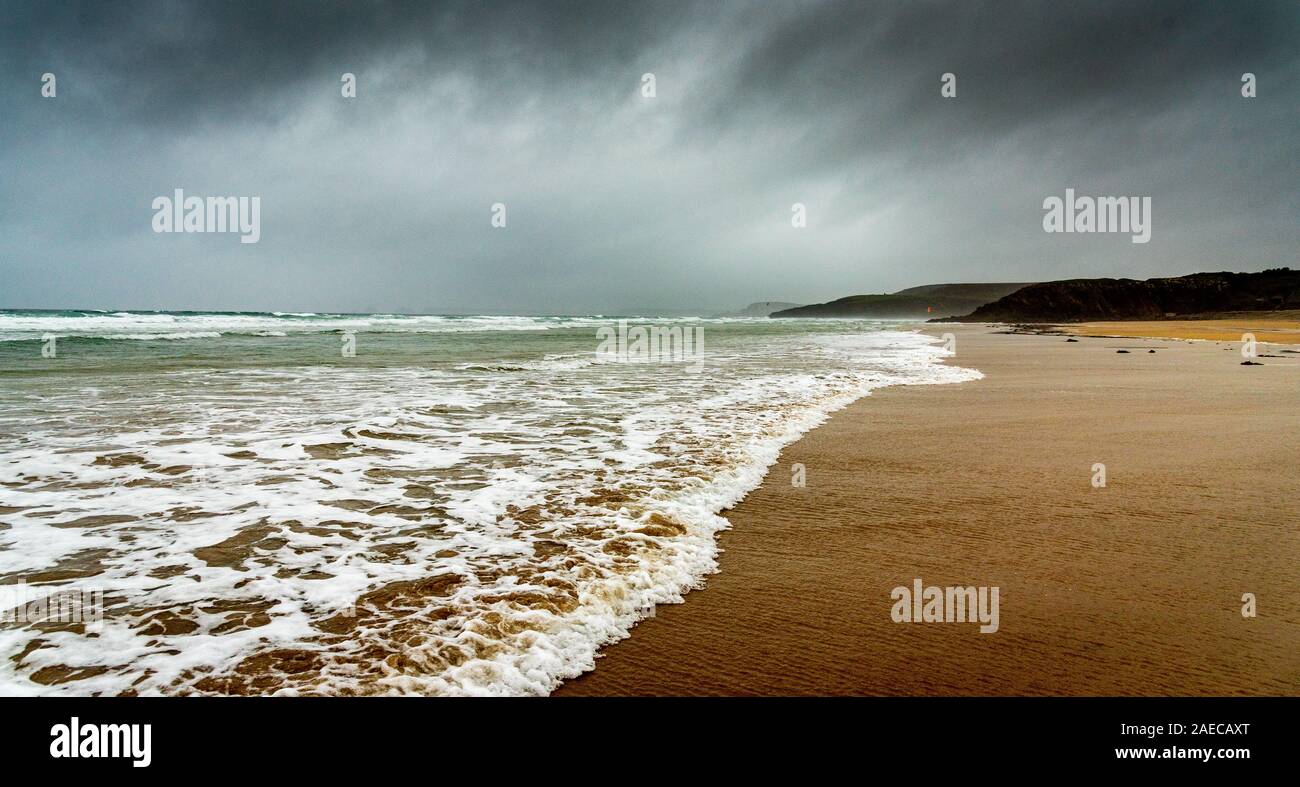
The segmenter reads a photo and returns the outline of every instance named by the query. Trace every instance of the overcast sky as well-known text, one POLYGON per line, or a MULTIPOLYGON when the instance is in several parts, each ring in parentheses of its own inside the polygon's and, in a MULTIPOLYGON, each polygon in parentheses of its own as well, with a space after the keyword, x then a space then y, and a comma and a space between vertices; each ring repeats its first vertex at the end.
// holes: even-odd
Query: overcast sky
POLYGON ((769 2, 277 3, 53 3, 4 1, 0 34, 0 307, 568 313, 734 308, 759 299, 810 302, 944 281, 1018 281, 1295 267, 1300 246, 1300 2, 769 2), (1042 200, 1069 187, 1083 194, 1152 197, 1151 242, 1132 244, 1128 235, 1047 234, 1042 200), (261 241, 242 245, 235 234, 155 234, 152 201, 178 188, 195 196, 260 196, 261 241), (792 203, 807 205, 807 228, 791 227, 792 203), (1257 75, 1257 98, 1240 95, 1245 71, 1257 75), (343 73, 356 74, 357 98, 340 95, 343 73), (491 205, 506 204, 506 228, 492 228, 491 205), (956 74, 956 98, 940 96, 944 72, 956 74), (42 74, 56 74, 57 96, 41 97, 42 74), (656 97, 642 96, 644 73, 654 73, 656 97))

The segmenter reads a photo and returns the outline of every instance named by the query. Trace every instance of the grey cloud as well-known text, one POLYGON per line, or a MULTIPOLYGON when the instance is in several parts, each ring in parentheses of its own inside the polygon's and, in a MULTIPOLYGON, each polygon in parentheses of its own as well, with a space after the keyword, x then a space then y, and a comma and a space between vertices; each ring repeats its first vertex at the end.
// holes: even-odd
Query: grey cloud
POLYGON ((249 3, 16 4, 0 38, 0 306, 573 312, 663 307, 716 308, 769 299, 809 301, 944 280, 1045 279, 1092 275, 1144 276, 1293 263, 1300 238, 1299 155, 1300 12, 1294 3, 531 3, 249 3), (1069 186, 1096 193, 1152 195, 1156 213, 1153 243, 1139 248, 1123 238, 1046 236, 1040 229, 1041 200, 1069 186), (263 240, 252 246, 213 236, 158 236, 149 231, 150 199, 178 187, 197 194, 254 194, 263 197, 263 240), (360 79, 357 100, 341 99, 338 79, 347 70, 360 79), (637 79, 647 70, 658 76, 658 98, 641 99, 637 79), (58 73, 59 98, 39 98, 39 75, 58 73), (789 228, 792 202, 809 205, 809 229, 789 228), (1259 76, 1259 99, 1240 98, 1241 72, 1259 76), (489 227, 489 205, 508 204, 508 229, 489 227), (939 98, 939 75, 957 73, 958 98, 939 98))

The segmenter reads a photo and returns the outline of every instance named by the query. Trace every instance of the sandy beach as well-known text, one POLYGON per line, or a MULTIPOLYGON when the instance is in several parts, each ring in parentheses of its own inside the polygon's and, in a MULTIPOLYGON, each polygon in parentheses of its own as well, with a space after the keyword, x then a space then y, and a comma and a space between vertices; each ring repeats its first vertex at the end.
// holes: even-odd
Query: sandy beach
POLYGON ((982 370, 985 379, 959 384, 885 388, 855 403, 785 450, 761 486, 726 514, 733 528, 721 536, 720 570, 680 605, 662 606, 625 640, 605 649, 594 671, 561 686, 556 695, 1247 695, 1300 694, 1300 475, 1294 435, 1300 434, 1300 356, 1261 346, 1260 366, 1244 366, 1236 343, 1011 335, 983 326, 935 326, 925 330, 957 334, 955 364, 982 370), (997 586, 1000 590, 1000 628, 986 635, 971 623, 894 623, 890 590, 919 578, 927 585, 997 586), (1257 618, 1241 614, 1245 593, 1255 594, 1257 618), (806 487, 791 485, 794 464, 806 466, 806 487), (1105 464, 1106 486, 1093 487, 1096 463, 1105 464))
POLYGON ((1221 342, 1240 342, 1245 334, 1253 335, 1256 341, 1286 345, 1300 344, 1300 315, 1287 311, 1287 318, 1278 318, 1271 315, 1264 317, 1257 313, 1244 313, 1219 319, 1146 321, 1094 322, 1059 326, 1062 331, 1076 335, 1100 337, 1130 337, 1205 340, 1221 342))

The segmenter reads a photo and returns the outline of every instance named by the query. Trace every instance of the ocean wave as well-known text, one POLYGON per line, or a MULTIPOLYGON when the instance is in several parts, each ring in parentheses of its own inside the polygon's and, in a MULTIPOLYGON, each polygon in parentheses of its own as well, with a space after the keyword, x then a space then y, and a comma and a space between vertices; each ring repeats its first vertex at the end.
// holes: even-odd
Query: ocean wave
POLYGON ((482 331, 544 330, 554 324, 531 318, 348 315, 292 314, 175 314, 120 312, 111 314, 41 315, 9 312, 0 314, 0 340, 17 341, 35 339, 47 334, 77 338, 134 339, 158 336, 165 338, 211 338, 229 335, 266 336, 341 332, 406 332, 429 333, 482 331))
POLYGON ((18 628, 0 630, 0 685, 6 694, 540 694, 594 666, 598 648, 622 637, 658 604, 678 602, 717 568, 716 534, 729 525, 720 513, 758 485, 782 448, 847 404, 885 385, 960 382, 980 373, 942 363, 946 351, 918 333, 874 332, 714 340, 708 375, 693 374, 677 365, 589 364, 590 355, 563 351, 528 360, 439 371, 425 368, 254 368, 183 372, 43 393, 38 404, 0 408, 0 447, 12 461, 0 466, 0 502, 8 528, 0 529, 0 579, 63 577, 61 588, 97 587, 115 601, 96 636, 18 628))
MULTIPOLYGON (((558 329, 591 328, 613 324, 613 318, 589 317, 458 316, 377 314, 369 315, 276 312, 264 313, 59 312, 0 311, 0 342, 37 341, 50 334, 60 338, 116 340, 162 340, 209 339, 231 336, 275 337, 346 332, 431 334, 485 332, 541 332, 558 329)), ((721 325, 754 322, 753 318, 722 318, 674 317, 670 318, 635 318, 632 322, 653 322, 657 324, 694 324, 707 323, 721 325)))

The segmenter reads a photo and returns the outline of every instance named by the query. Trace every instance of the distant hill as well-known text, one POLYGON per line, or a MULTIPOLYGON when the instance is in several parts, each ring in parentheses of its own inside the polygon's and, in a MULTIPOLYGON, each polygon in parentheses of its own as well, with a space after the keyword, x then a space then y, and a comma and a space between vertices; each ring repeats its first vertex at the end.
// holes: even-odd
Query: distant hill
POLYGON ((920 319, 965 314, 978 307, 996 300, 1027 285, 1023 283, 953 283, 918 286, 887 294, 854 295, 825 303, 786 309, 770 315, 775 318, 846 317, 892 319, 920 319))
POLYGON ((800 304, 776 301, 753 302, 742 309, 732 312, 728 312, 718 315, 726 317, 768 317, 772 312, 794 308, 798 308, 800 304))
POLYGON ((1155 278, 1142 281, 1130 279, 1078 279, 1032 284, 979 307, 954 321, 978 322, 1062 323, 1066 322, 1171 319, 1218 313, 1300 309, 1300 271, 1280 268, 1256 273, 1200 273, 1170 278, 1155 278))

